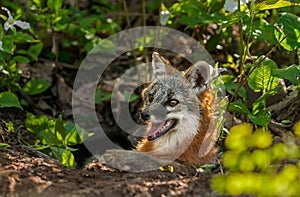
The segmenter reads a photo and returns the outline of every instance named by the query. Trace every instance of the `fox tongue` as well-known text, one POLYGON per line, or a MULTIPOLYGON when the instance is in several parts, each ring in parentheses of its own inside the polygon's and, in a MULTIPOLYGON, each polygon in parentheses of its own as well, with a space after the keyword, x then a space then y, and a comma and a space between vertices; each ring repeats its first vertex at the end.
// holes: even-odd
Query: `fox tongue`
POLYGON ((165 124, 165 122, 161 122, 163 123, 151 123, 151 127, 146 133, 146 135, 150 137, 154 137, 159 134, 159 133, 162 129, 165 124))

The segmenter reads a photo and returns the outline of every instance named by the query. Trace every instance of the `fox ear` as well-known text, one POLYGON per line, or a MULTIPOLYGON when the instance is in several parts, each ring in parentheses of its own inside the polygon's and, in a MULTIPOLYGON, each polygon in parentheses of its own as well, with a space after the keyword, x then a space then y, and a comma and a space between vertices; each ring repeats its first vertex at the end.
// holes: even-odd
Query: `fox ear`
POLYGON ((170 63, 156 52, 155 51, 152 55, 152 66, 153 72, 152 79, 155 80, 165 77, 166 75, 170 75, 175 73, 178 72, 177 70, 170 65, 170 63))
POLYGON ((207 63, 203 61, 198 61, 192 66, 188 69, 186 70, 185 75, 185 76, 187 79, 192 85, 195 90, 196 90, 197 94, 198 95, 205 91, 205 90, 207 87, 207 85, 212 78, 213 72, 213 67, 207 63))

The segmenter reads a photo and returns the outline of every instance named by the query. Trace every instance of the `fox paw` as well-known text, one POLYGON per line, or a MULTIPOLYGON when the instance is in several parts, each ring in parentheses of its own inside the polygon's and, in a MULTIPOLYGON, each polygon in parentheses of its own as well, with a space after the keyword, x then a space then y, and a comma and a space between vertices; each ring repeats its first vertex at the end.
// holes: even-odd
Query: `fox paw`
POLYGON ((148 155, 144 153, 132 151, 117 149, 113 149, 111 150, 107 150, 104 154, 100 156, 99 161, 109 166, 119 170, 122 171, 141 172, 153 170, 158 169, 161 165, 160 163, 152 158, 148 155))

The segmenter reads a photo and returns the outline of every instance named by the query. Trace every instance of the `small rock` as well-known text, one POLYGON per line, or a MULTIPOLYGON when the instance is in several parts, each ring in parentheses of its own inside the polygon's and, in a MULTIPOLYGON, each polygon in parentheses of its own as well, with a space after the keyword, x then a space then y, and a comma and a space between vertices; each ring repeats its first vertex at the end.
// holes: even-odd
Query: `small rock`
POLYGON ((61 178, 64 178, 65 176, 65 174, 63 173, 57 173, 57 176, 61 178))

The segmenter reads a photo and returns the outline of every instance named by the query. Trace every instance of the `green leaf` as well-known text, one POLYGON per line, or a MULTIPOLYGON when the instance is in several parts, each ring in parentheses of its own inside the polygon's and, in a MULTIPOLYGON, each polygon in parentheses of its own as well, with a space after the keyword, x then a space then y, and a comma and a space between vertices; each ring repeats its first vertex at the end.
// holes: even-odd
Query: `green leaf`
POLYGON ((74 155, 68 150, 64 150, 62 153, 62 160, 61 162, 69 168, 75 168, 75 162, 74 155))
POLYGON ((1 23, 0 26, 0 41, 3 35, 3 27, 1 23))
POLYGON ((209 15, 205 13, 202 13, 202 14, 192 18, 189 23, 187 27, 188 28, 192 27, 196 25, 201 24, 205 25, 215 23, 219 23, 225 20, 225 18, 217 15, 209 15))
POLYGON ((1 93, 0 94, 0 108, 5 107, 16 107, 22 109, 22 108, 19 101, 17 97, 14 93, 8 92, 3 92, 1 93))
POLYGON ((75 166, 75 161, 74 156, 70 151, 65 149, 65 148, 53 146, 51 147, 50 148, 54 157, 69 168, 74 168, 75 166))
POLYGON ((271 113, 269 111, 265 110, 260 110, 256 115, 250 114, 248 116, 249 120, 255 124, 258 125, 262 126, 267 128, 269 123, 271 119, 271 113))
POLYGON ((2 45, 3 51, 9 53, 9 54, 13 54, 14 51, 16 46, 15 47, 14 40, 14 36, 8 35, 4 36, 4 37, 2 41, 3 43, 2 45))
POLYGON ((239 101, 235 101, 231 103, 230 103, 228 107, 228 111, 233 112, 239 113, 242 114, 251 114, 251 112, 250 112, 245 104, 239 101))
MULTIPOLYGON (((229 94, 233 95, 237 87, 239 86, 238 83, 232 82, 228 82, 224 84, 225 88, 228 92, 229 94)), ((238 91, 238 95, 245 100, 246 98, 246 91, 244 87, 240 87, 240 89, 238 91)))
POLYGON ((36 116, 31 113, 27 113, 26 115, 26 119, 25 124, 27 130, 33 133, 37 134, 39 131, 44 130, 50 126, 52 121, 46 116, 36 116))
POLYGON ((63 0, 47 0, 47 4, 48 8, 53 9, 55 11, 56 15, 58 15, 62 6, 63 2, 63 0))
MULTIPOLYGON (((271 75, 271 71, 272 69, 276 69, 278 68, 276 63, 272 60, 271 59, 267 59, 261 63, 261 65, 256 68, 250 75, 248 79, 248 84, 251 89, 255 92, 259 92, 261 91, 266 92, 275 89, 277 86, 280 78, 274 77, 271 75)), ((257 62, 260 61, 260 60, 262 57, 258 59, 257 62)))
POLYGON ((262 95, 257 99, 255 101, 252 106, 253 106, 252 111, 253 114, 255 115, 260 111, 264 109, 265 109, 266 105, 266 100, 269 95, 270 97, 270 93, 266 92, 268 93, 265 93, 262 95))
POLYGON ((47 90, 51 85, 52 84, 48 82, 40 79, 35 79, 28 81, 23 88, 24 92, 29 95, 34 95, 39 94, 47 90))
POLYGON ((289 80, 293 85, 297 86, 299 82, 300 68, 300 66, 294 64, 290 66, 285 68, 279 69, 273 69, 271 72, 273 76, 289 80))
POLYGON ((29 59, 23 56, 17 55, 18 56, 14 56, 13 59, 12 57, 13 61, 21 63, 28 63, 31 61, 29 59))
POLYGON ((36 40, 30 35, 26 33, 21 32, 17 32, 16 36, 15 43, 19 43, 26 42, 24 43, 28 42, 28 43, 32 42, 36 42, 38 40, 36 40))
POLYGON ((0 148, 5 148, 10 147, 10 145, 6 143, 0 143, 0 148))
POLYGON ((112 92, 108 92, 101 90, 103 89, 98 89, 97 91, 96 89, 95 98, 95 104, 99 104, 110 99, 112 94, 110 93, 112 92))
POLYGON ((79 135, 76 128, 74 124, 70 123, 66 123, 65 126, 65 130, 66 128, 67 134, 65 139, 65 143, 68 145, 72 145, 81 144, 83 141, 79 135))
POLYGON ((32 0, 38 8, 41 8, 42 4, 42 0, 32 0))
POLYGON ((30 46, 27 52, 27 56, 28 54, 32 60, 37 61, 38 57, 41 52, 43 48, 43 44, 41 41, 40 43, 30 46))
POLYGON ((274 35, 278 42, 282 42, 279 44, 286 49, 291 51, 300 48, 300 17, 290 13, 286 13, 280 17, 277 23, 277 28, 274 29, 274 35), (281 39, 286 38, 283 40, 281 39))
POLYGON ((246 12, 237 12, 239 11, 235 12, 234 13, 227 16, 227 20, 224 20, 222 24, 222 28, 225 28, 230 26, 234 24, 237 24, 241 19, 242 18, 245 16, 246 16, 246 12))
MULTIPOLYGON (((251 36, 260 41, 266 41, 270 43, 275 45, 277 42, 276 38, 275 37, 273 31, 274 33, 274 25, 269 23, 264 19, 260 19, 255 21, 254 20, 251 32, 251 36)), ((249 27, 246 31, 250 31, 249 27)))
POLYGON ((51 119, 47 116, 42 115, 40 116, 36 116, 30 113, 27 113, 26 118, 25 125, 27 130, 35 134, 37 138, 36 144, 43 145, 60 145, 62 144, 57 138, 55 134, 55 121, 51 119))
POLYGON ((140 97, 138 96, 137 95, 133 93, 134 94, 130 94, 130 92, 126 90, 124 91, 124 95, 125 99, 129 102, 132 102, 138 99, 140 97))
POLYGON ((255 4, 254 7, 255 10, 259 10, 274 9, 290 6, 292 5, 292 2, 285 0, 263 0, 259 1, 259 3, 255 4))
POLYGON ((95 133, 90 133, 86 131, 82 128, 72 123, 66 123, 64 126, 67 132, 67 134, 65 140, 68 146, 69 145, 74 145, 83 143, 84 140, 88 137, 92 136, 95 133))
POLYGON ((67 145, 67 143, 65 143, 65 140, 67 132, 63 124, 62 117, 62 116, 61 114, 55 122, 55 131, 56 137, 62 144, 67 145))

